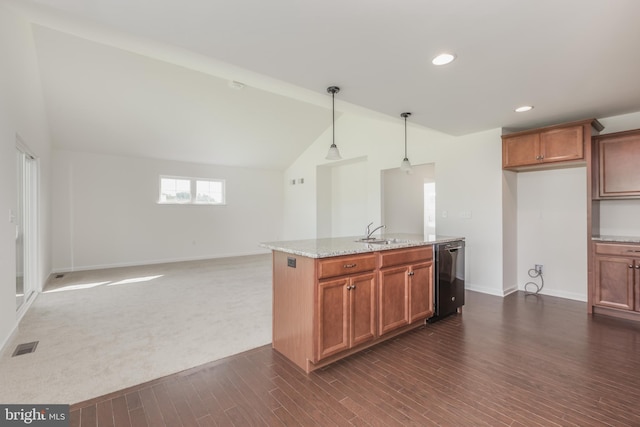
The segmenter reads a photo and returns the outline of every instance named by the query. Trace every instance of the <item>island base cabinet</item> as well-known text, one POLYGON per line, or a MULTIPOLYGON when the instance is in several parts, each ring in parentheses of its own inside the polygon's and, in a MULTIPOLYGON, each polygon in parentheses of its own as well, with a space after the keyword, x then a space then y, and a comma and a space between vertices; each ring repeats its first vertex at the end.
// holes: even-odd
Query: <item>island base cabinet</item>
POLYGON ((433 313, 433 290, 432 271, 433 251, 431 245, 408 249, 400 249, 316 259, 273 250, 273 348, 303 370, 308 373, 390 338, 425 324, 424 320, 433 313))
POLYGON ((376 335, 375 322, 375 275, 371 273, 353 277, 323 282, 318 284, 318 307, 316 311, 317 315, 318 334, 317 353, 314 362, 317 362, 327 357, 375 339, 376 335))
POLYGON ((433 279, 434 275, 433 268, 433 262, 432 261, 412 266, 412 273, 410 283, 410 300, 409 304, 410 312, 410 323, 433 316, 434 312, 434 293, 433 279))
POLYGON ((379 330, 381 335, 398 328, 409 324, 409 274, 410 270, 409 267, 394 268, 386 269, 380 272, 379 303, 380 311, 379 330))
POLYGON ((379 334, 383 335, 433 315, 433 254, 432 247, 403 250, 390 253, 381 253, 380 265, 384 267, 380 270, 379 275, 378 293, 379 297, 379 334))

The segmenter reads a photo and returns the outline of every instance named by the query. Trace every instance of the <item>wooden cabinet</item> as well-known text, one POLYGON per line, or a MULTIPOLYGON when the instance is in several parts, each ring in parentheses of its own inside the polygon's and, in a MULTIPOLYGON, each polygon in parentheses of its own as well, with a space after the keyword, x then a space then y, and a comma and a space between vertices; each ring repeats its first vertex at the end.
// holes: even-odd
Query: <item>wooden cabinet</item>
POLYGON ((544 128, 525 131, 502 135, 503 169, 524 170, 539 168, 554 167, 570 164, 585 164, 585 148, 590 144, 591 126, 599 131, 603 127, 594 119, 576 122, 544 128))
POLYGON ((295 255, 273 250, 273 348, 307 372, 312 371, 377 343, 424 324, 424 320, 433 314, 433 253, 431 245, 406 249, 384 250, 370 253, 317 259, 295 255))
POLYGON ((376 282, 374 272, 355 276, 325 281, 321 281, 318 285, 318 306, 316 311, 318 330, 315 362, 332 355, 374 339, 376 335, 375 320, 375 300, 376 282))
POLYGON ((419 320, 425 319, 433 314, 433 255, 432 246, 412 249, 399 250, 388 253, 380 252, 380 266, 378 290, 379 324, 379 333, 382 335, 419 320))
POLYGON ((594 138, 597 156, 596 168, 598 181, 597 190, 599 198, 640 198, 640 130, 634 130, 598 136, 594 138))
POLYGON ((595 265, 595 281, 593 303, 597 306, 640 312, 640 245, 619 244, 611 243, 594 243, 595 253, 594 257, 595 265))

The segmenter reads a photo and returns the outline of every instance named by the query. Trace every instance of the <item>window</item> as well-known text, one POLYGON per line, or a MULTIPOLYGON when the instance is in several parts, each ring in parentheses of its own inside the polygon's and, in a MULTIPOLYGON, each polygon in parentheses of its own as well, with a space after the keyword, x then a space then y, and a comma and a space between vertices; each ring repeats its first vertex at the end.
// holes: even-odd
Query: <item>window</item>
POLYGON ((168 204, 191 204, 214 205, 221 205, 225 204, 225 181, 218 179, 205 179, 178 177, 160 176, 160 192, 159 203, 168 204))

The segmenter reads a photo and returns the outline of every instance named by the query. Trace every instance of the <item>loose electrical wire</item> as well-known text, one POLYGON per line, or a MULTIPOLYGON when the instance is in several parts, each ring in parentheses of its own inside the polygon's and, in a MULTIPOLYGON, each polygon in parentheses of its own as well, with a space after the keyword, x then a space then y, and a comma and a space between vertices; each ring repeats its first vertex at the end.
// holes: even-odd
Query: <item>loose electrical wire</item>
POLYGON ((544 286, 544 279, 541 271, 538 271, 534 268, 528 270, 528 274, 531 278, 535 278, 539 277, 541 282, 540 281, 540 285, 532 281, 527 282, 524 286, 525 295, 536 295, 540 293, 544 286), (536 290, 532 292, 528 290, 528 287, 534 286, 536 290))

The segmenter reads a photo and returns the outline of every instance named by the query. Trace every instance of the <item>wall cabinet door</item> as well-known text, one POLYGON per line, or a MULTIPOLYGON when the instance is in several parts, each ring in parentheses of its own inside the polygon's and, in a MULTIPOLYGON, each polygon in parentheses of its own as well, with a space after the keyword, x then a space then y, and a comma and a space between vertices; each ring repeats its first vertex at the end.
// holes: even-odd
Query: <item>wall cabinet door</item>
POLYGON ((583 130, 583 126, 572 126, 572 127, 549 130, 540 133, 540 161, 547 163, 552 162, 572 161, 584 159, 584 151, 583 130))
POLYGON ((428 318, 432 316, 434 312, 433 293, 433 262, 422 263, 411 267, 410 278, 410 322, 412 323, 418 320, 428 318))
POLYGON ((595 287, 594 304, 602 306, 626 310, 634 310, 635 306, 634 299, 635 286, 634 279, 637 275, 635 266, 640 264, 636 264, 633 258, 629 258, 612 256, 595 256, 595 287))
POLYGON ((624 132, 617 134, 604 135, 596 138, 599 161, 599 197, 606 197, 631 198, 640 197, 640 130, 638 131, 624 132))
POLYGON ((362 343, 372 340, 376 338, 375 307, 375 273, 361 275, 322 282, 318 283, 318 298, 317 321, 318 329, 316 361, 351 348, 362 343))
POLYGON ((539 163, 540 159, 539 140, 540 142, 539 134, 535 133, 511 137, 503 136, 503 168, 507 168, 530 165, 539 163))

